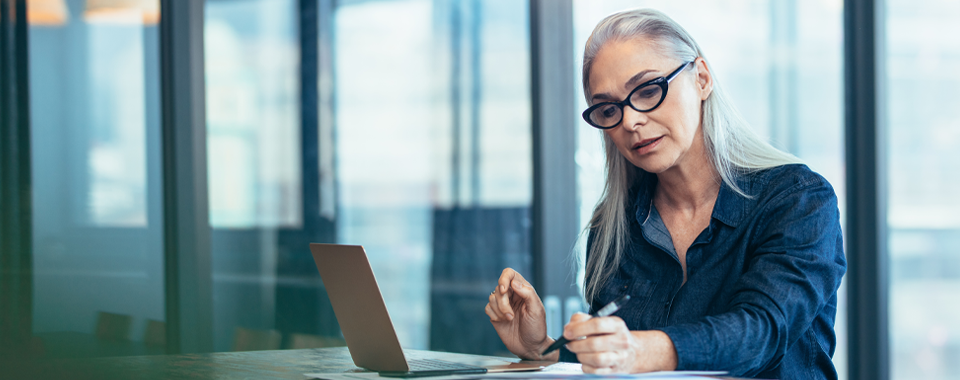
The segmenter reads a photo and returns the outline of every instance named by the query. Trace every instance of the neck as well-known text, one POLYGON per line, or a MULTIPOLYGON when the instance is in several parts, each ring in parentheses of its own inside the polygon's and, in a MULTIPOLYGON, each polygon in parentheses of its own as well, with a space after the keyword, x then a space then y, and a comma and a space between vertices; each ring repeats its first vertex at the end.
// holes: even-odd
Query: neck
POLYGON ((660 205, 676 209, 696 210, 704 206, 712 207, 720 188, 720 179, 710 159, 706 154, 705 149, 699 149, 688 152, 688 157, 673 168, 658 174, 658 183, 655 195, 655 199, 660 205))

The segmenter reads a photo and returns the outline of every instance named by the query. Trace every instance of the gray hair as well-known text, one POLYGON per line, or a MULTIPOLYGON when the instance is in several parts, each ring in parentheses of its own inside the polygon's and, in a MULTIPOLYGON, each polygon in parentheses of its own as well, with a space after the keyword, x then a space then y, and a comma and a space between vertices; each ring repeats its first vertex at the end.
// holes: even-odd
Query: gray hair
MULTIPOLYGON (((772 167, 801 162, 797 157, 781 151, 764 141, 754 132, 722 91, 715 77, 711 95, 701 104, 701 124, 705 146, 709 157, 723 183, 742 196, 749 197, 736 183, 735 178, 743 174, 772 167)), ((609 137, 603 133, 606 162, 606 178, 604 190, 585 232, 593 231, 594 235, 585 269, 584 294, 589 305, 605 281, 617 270, 628 239, 628 215, 625 209, 629 203, 628 194, 631 186, 646 173, 626 160, 609 137)), ((590 104, 589 75, 594 59, 602 47, 609 41, 626 41, 639 38, 649 39, 659 48, 659 52, 684 62, 701 58, 706 59, 699 46, 685 29, 661 12, 649 9, 633 9, 619 12, 606 17, 596 27, 585 45, 582 70, 584 94, 590 104)))

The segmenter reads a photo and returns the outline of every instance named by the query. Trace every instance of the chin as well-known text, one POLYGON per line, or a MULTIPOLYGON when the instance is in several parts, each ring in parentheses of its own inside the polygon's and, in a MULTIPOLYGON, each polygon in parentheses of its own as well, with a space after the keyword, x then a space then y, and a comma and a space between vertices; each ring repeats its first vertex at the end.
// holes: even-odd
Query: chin
POLYGON ((669 168, 673 166, 654 157, 647 157, 643 159, 628 159, 633 165, 649 173, 654 174, 659 174, 669 169, 669 168))

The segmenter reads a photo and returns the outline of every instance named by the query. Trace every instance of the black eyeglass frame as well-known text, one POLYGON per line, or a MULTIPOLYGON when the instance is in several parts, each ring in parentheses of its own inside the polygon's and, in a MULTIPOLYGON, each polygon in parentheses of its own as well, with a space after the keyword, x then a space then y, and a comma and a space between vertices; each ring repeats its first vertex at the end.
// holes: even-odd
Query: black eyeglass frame
POLYGON ((659 77, 643 83, 633 89, 624 100, 617 102, 603 102, 595 104, 587 108, 582 114, 582 118, 590 125, 599 129, 610 129, 614 128, 622 123, 624 114, 624 106, 628 105, 635 110, 639 112, 649 112, 655 110, 664 100, 668 91, 668 84, 688 66, 696 60, 688 61, 682 65, 665 77, 659 77), (659 86, 662 90, 660 99, 655 105, 648 109, 642 110, 633 105, 630 100, 635 93, 642 88, 653 85, 659 86), (607 105, 616 105, 620 110, 620 118, 616 123, 610 126, 601 126, 592 122, 589 116, 594 110, 607 105))

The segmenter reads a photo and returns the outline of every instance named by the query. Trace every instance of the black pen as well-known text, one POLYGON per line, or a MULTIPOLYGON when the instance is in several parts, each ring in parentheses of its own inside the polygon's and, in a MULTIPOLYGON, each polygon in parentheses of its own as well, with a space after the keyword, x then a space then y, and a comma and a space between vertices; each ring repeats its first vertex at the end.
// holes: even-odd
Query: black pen
MULTIPOLYGON (((618 310, 630 299, 629 295, 625 294, 606 305, 594 314, 591 314, 591 317, 605 317, 614 313, 618 310)), ((546 355, 558 349, 569 341, 565 336, 561 336, 540 355, 546 355)))

